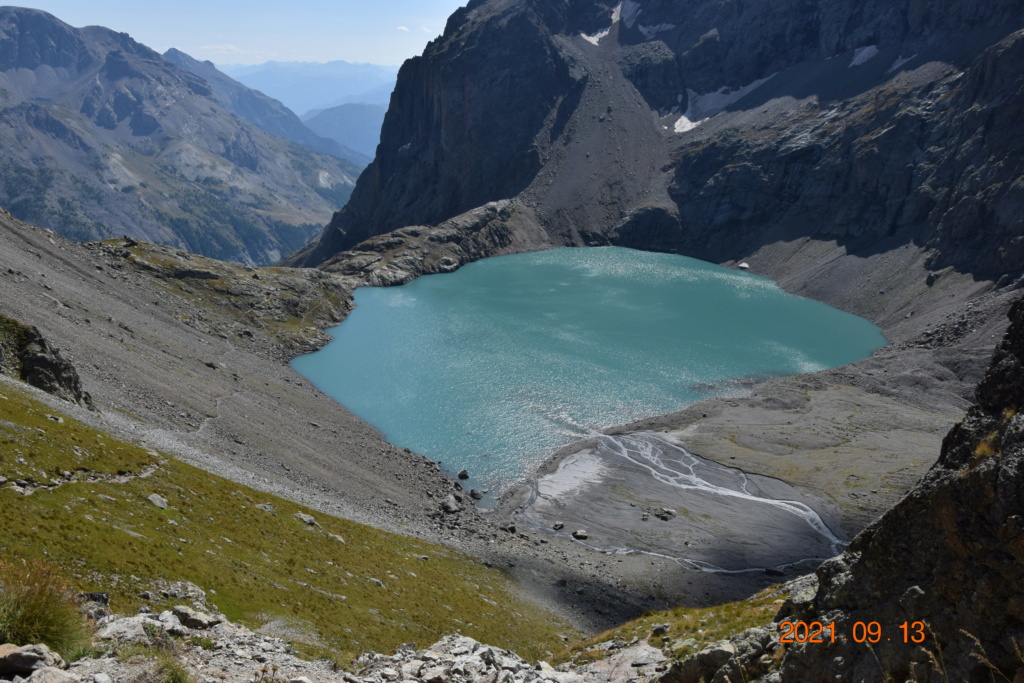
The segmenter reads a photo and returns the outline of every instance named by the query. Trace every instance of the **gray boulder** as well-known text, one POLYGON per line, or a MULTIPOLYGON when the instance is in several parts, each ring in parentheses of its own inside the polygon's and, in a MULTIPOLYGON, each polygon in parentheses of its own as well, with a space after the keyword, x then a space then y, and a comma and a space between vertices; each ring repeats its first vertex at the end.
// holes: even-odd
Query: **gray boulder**
POLYGON ((462 511, 462 507, 456 499, 453 493, 449 495, 442 504, 443 511, 448 514, 453 514, 462 511))
POLYGON ((168 501, 164 498, 158 494, 154 493, 147 497, 147 499, 150 503, 159 508, 165 510, 168 508, 168 501))
POLYGON ((300 520, 306 524, 310 526, 319 526, 316 520, 313 516, 303 513, 295 513, 295 517, 296 517, 300 520))
POLYGON ((72 674, 57 668, 47 667, 35 671, 26 679, 26 683, 79 683, 79 678, 72 674))
POLYGON ((212 615, 199 611, 187 606, 180 605, 173 608, 173 614, 185 627, 196 629, 207 629, 223 622, 221 617, 212 615))
POLYGON ((682 661, 676 661, 661 680, 667 683, 698 683, 702 681, 710 681, 720 669, 726 665, 736 654, 736 649, 729 641, 718 641, 700 652, 682 661))
POLYGON ((26 676, 38 670, 50 667, 61 669, 67 666, 62 657, 44 644, 25 645, 20 647, 12 644, 0 645, 0 676, 26 676))

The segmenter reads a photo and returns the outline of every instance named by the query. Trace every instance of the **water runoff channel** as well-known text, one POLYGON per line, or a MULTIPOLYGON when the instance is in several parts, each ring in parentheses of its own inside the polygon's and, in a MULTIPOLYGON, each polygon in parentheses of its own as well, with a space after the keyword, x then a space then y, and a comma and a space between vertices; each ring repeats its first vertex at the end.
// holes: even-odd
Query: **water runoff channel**
POLYGON ((604 434, 607 428, 674 411, 708 397, 746 391, 743 380, 815 371, 860 360, 887 343, 880 330, 868 321, 814 301, 786 294, 771 280, 680 256, 609 247, 556 250, 491 258, 469 264, 451 274, 424 276, 397 288, 358 288, 355 311, 330 333, 335 339, 320 351, 295 359, 292 366, 327 394, 380 430, 389 441, 438 461, 453 475, 465 468, 471 475, 463 486, 485 493, 481 505, 489 508, 505 494, 523 495, 517 519, 550 532, 556 518, 569 534, 577 525, 588 530, 587 545, 608 552, 643 552, 671 558, 695 570, 722 572, 761 570, 834 555, 844 544, 821 502, 799 488, 702 459, 666 435, 640 432, 621 437, 604 434), (547 461, 556 451, 582 439, 588 446, 554 463, 547 461), (672 511, 667 523, 655 525, 642 518, 641 509, 672 511))
POLYGON ((524 486, 525 496, 518 501, 515 518, 519 524, 543 531, 558 525, 568 535, 578 528, 588 529, 588 538, 577 542, 608 554, 644 554, 672 560, 689 569, 714 573, 759 573, 767 570, 782 573, 788 568, 823 560, 838 554, 847 542, 833 531, 840 526, 823 511, 824 506, 809 494, 778 479, 752 474, 696 455, 663 434, 643 431, 625 435, 589 434, 584 448, 561 459, 553 473, 535 477, 524 486), (640 512, 636 500, 646 501, 649 512, 640 512))

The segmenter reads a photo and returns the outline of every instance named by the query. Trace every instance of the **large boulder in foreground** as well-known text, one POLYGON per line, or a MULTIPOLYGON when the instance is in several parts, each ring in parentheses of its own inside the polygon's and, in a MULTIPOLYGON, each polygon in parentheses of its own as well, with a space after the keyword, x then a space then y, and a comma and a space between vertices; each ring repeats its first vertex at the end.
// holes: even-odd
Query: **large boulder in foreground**
POLYGON ((94 408, 90 394, 84 390, 79 376, 73 364, 62 355, 59 349, 51 344, 36 327, 25 325, 0 313, 0 372, 14 376, 35 387, 68 401, 90 409, 94 408))

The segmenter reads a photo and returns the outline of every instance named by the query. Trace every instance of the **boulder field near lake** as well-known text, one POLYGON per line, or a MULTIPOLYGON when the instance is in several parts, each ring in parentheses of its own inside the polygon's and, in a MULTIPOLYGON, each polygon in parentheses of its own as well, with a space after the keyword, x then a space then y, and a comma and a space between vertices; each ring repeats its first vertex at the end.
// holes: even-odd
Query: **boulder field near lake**
MULTIPOLYGON (((1024 157, 1017 129, 1024 96, 1024 4, 970 0, 722 2, 475 0, 452 15, 443 35, 402 67, 374 159, 321 237, 280 267, 255 269, 121 238, 81 245, 0 214, 0 312, 17 322, 12 347, 22 359, 21 330, 33 328, 73 366, 96 411, 66 403, 76 420, 314 510, 456 548, 517 580, 521 594, 592 632, 661 609, 578 647, 564 663, 610 662, 580 675, 587 680, 739 681, 1012 680, 1021 673, 1021 518, 1019 450, 1022 312, 1024 157), (675 442, 719 465, 800 488, 824 503, 852 544, 809 577, 788 571, 730 574, 689 568, 666 556, 605 554, 583 544, 633 513, 631 524, 674 525, 673 500, 647 500, 633 512, 621 492, 642 490, 645 482, 629 468, 616 469, 579 490, 572 511, 599 527, 555 530, 555 520, 524 530, 529 492, 600 448, 600 438, 565 448, 494 512, 482 515, 437 464, 398 447, 291 371, 286 360, 326 343, 324 329, 346 317, 356 286, 400 284, 489 256, 557 247, 611 245, 680 253, 732 267, 741 262, 790 291, 863 316, 882 327, 891 344, 865 360, 832 370, 756 383, 743 397, 718 398, 610 430, 606 436, 675 442), (836 643, 782 643, 783 621, 834 624, 836 643), (876 622, 894 639, 905 622, 909 642, 856 643, 856 625, 876 622), (651 648, 626 661, 614 657, 632 647, 651 648)), ((527 680, 518 663, 500 674, 452 653, 432 680, 527 680)), ((405 650, 368 673, 375 682, 416 678, 405 650)), ((14 482, 3 495, 51 495, 14 482)), ((452 632, 474 618, 460 614, 452 632)))

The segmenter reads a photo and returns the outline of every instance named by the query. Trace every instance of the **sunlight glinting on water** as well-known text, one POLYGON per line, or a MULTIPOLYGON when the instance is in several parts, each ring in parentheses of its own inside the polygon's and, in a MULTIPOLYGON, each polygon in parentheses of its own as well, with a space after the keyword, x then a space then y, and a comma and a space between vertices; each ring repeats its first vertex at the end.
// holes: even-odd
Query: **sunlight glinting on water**
POLYGON ((391 442, 441 461, 452 473, 467 468, 474 488, 498 490, 528 473, 556 448, 597 429, 677 409, 715 393, 726 393, 735 379, 814 371, 859 360, 886 343, 879 330, 867 321, 815 302, 786 294, 768 279, 679 256, 613 248, 555 250, 486 259, 449 274, 426 276, 396 288, 360 288, 355 295, 357 307, 345 322, 330 331, 336 337, 324 350, 293 360, 294 367, 329 395, 381 430, 391 442))

